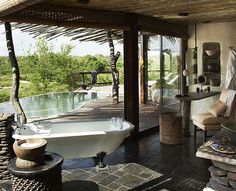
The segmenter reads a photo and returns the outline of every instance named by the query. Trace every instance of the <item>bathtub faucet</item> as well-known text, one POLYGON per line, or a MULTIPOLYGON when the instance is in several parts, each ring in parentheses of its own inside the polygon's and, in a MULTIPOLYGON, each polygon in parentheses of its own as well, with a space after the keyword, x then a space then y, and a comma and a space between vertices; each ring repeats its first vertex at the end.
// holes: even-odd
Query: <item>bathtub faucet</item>
POLYGON ((17 115, 16 120, 17 121, 13 120, 15 121, 12 121, 12 125, 16 126, 18 128, 22 128, 23 125, 20 118, 22 114, 17 114, 16 117, 17 115))

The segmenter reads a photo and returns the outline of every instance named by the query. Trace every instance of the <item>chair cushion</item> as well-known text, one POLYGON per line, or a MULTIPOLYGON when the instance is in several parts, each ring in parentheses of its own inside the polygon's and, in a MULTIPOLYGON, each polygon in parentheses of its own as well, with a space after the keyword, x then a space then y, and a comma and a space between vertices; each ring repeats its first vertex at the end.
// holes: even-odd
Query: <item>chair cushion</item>
POLYGON ((219 100, 211 106, 208 111, 208 112, 212 114, 216 117, 217 117, 224 114, 225 111, 227 106, 226 103, 224 103, 219 100))
POLYGON ((228 95, 228 90, 224 89, 223 91, 222 89, 219 100, 224 103, 226 103, 228 95))
POLYGON ((212 114, 208 112, 209 113, 205 113, 197 114, 192 116, 192 120, 197 121, 197 122, 202 124, 205 125, 209 125, 220 124, 223 120, 224 118, 220 116, 218 117, 216 117, 212 114))

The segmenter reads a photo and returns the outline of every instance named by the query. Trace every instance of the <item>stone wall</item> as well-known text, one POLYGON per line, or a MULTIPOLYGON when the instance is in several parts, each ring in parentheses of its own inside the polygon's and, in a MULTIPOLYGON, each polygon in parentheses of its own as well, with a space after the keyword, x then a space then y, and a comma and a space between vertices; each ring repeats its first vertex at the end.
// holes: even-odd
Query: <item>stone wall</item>
POLYGON ((8 174, 7 166, 10 160, 15 156, 12 145, 13 145, 14 140, 12 137, 13 128, 12 127, 12 122, 14 119, 14 114, 4 113, 0 113, 0 181, 10 179, 9 172, 8 174))
POLYGON ((211 178, 208 184, 207 183, 207 187, 212 189, 214 190, 231 191, 235 191, 236 189, 236 166, 234 165, 230 165, 228 164, 215 161, 212 161, 214 165, 214 166, 209 167, 209 170, 211 174, 211 178))

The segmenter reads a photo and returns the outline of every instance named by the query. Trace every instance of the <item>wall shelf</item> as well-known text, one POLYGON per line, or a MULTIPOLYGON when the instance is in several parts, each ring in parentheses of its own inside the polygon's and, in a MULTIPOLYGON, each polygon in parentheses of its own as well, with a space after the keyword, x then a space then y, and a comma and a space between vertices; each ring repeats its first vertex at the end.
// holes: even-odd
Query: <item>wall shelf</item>
POLYGON ((207 43, 203 43, 202 63, 203 65, 203 75, 207 78, 206 85, 219 86, 220 86, 221 82, 221 77, 220 72, 221 74, 220 56, 220 44, 216 42, 205 42, 207 43))

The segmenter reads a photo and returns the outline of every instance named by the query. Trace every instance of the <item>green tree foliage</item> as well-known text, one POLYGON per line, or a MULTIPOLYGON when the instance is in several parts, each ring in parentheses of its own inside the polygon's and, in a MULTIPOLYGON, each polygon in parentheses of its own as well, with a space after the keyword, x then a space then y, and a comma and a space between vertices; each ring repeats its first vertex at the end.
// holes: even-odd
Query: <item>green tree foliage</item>
POLYGON ((47 43, 44 39, 42 39, 36 42, 36 49, 34 53, 27 56, 22 59, 22 63, 27 67, 24 67, 28 70, 27 74, 27 78, 32 84, 32 86, 37 93, 45 93, 53 91, 59 91, 72 90, 76 88, 76 84, 75 79, 73 76, 73 72, 76 68, 75 59, 70 55, 73 48, 72 46, 66 45, 61 48, 60 52, 54 54, 52 45, 47 43))
MULTIPOLYGON (((19 95, 21 97, 23 97, 54 92, 73 91, 79 87, 82 81, 82 76, 78 74, 81 72, 91 72, 95 71, 99 72, 106 71, 110 71, 109 56, 99 55, 93 56, 89 55, 85 56, 78 56, 76 57, 71 55, 73 47, 69 45, 65 45, 61 47, 60 51, 54 52, 52 44, 48 43, 43 39, 39 39, 36 44, 35 51, 32 52, 28 51, 27 56, 17 57, 19 64, 21 79, 19 95), (24 84, 22 80, 26 81, 24 84)), ((11 74, 11 68, 7 57, 0 57, 0 87, 10 87, 12 83, 11 74)), ((97 83, 106 83, 112 81, 111 74, 99 74, 97 77, 97 83)), ((0 89, 0 102, 9 101, 10 94, 10 90, 7 89, 5 90, 0 89)), ((123 61, 120 57, 117 63, 117 68, 120 72, 120 82, 123 83, 123 61)), ((87 84, 91 83, 91 73, 84 76, 85 83, 87 84)))
POLYGON ((7 74, 11 73, 11 67, 9 63, 8 58, 6 57, 1 56, 0 59, 0 75, 2 76, 5 75, 9 75, 7 74))

